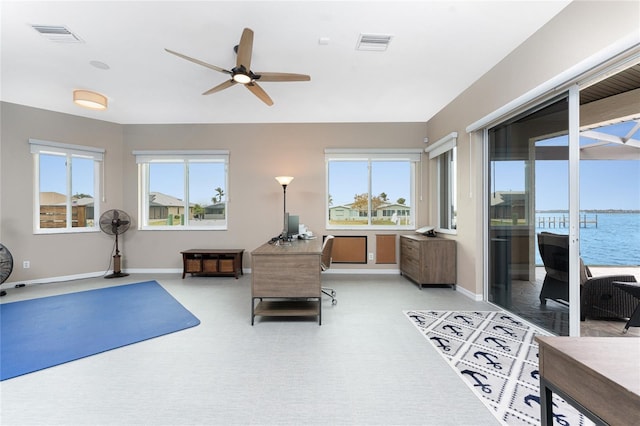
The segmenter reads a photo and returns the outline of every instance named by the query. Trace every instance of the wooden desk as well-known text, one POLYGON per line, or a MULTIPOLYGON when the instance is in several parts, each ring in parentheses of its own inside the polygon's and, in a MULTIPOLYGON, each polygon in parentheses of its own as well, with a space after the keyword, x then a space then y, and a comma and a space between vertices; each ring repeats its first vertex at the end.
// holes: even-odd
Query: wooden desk
POLYGON ((236 279, 243 274, 242 263, 244 249, 191 249, 181 252, 183 259, 183 269, 182 280, 187 273, 202 275, 229 276, 235 276, 236 279))
POLYGON ((320 239, 312 240, 295 240, 287 245, 274 245, 266 243, 251 252, 252 280, 251 325, 253 325, 255 316, 317 316, 319 325, 321 324, 321 292, 320 267, 322 244, 320 239))
POLYGON ((539 345, 540 399, 542 425, 553 425, 552 393, 556 393, 597 424, 626 425, 640 425, 640 339, 629 337, 548 337, 538 336, 536 339, 539 345))

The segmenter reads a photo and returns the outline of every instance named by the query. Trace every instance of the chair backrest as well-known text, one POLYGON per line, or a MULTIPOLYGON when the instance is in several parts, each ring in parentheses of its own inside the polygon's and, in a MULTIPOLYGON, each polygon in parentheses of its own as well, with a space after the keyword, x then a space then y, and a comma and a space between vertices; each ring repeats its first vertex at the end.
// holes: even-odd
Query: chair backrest
POLYGON ((333 235, 327 235, 323 243, 321 259, 321 268, 323 272, 331 267, 332 259, 332 251, 334 239, 333 235))
POLYGON ((563 235, 546 232, 542 232, 538 234, 538 245, 540 254, 545 267, 546 273, 550 276, 558 280, 568 282, 569 264, 569 239, 568 235, 563 235))
MULTIPOLYGON (((546 232, 538 233, 538 241, 539 251, 545 267, 546 272, 552 277, 561 281, 568 282, 569 270, 568 272, 569 262, 569 239, 568 235, 557 234, 546 232)), ((590 269, 586 266, 580 257, 580 283, 583 284, 592 276, 590 269)))

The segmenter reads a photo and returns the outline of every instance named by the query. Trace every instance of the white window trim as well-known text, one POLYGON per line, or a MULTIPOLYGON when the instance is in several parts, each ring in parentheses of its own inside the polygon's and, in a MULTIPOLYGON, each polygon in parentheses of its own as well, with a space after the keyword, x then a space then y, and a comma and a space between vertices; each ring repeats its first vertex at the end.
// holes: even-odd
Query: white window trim
MULTIPOLYGON (((58 234, 100 232, 98 222, 101 212, 101 207, 100 202, 103 195, 101 189, 104 184, 102 172, 105 149, 101 148, 56 142, 30 138, 28 142, 30 146, 30 153, 33 154, 34 162, 34 167, 33 230, 34 234, 58 234), (50 154, 80 157, 94 160, 94 226, 90 227, 76 227, 70 226, 62 228, 40 228, 40 154, 50 154)), ((67 198, 66 224, 72 224, 72 213, 71 196, 67 198)), ((71 192, 71 177, 67 175, 67 186, 66 191, 71 192)))
POLYGON ((328 197, 325 203, 325 227, 329 230, 412 230, 416 228, 417 209, 416 170, 416 164, 421 161, 422 149, 409 148, 387 149, 371 149, 327 148, 325 151, 325 194, 329 194, 329 172, 328 167, 330 161, 368 161, 375 160, 398 161, 407 161, 411 162, 411 174, 410 191, 412 195, 412 205, 410 220, 413 225, 400 225, 392 226, 370 225, 348 226, 350 225, 331 225, 329 222, 329 214, 328 197))
MULTIPOLYGON (((429 160, 437 159, 437 218, 436 231, 445 234, 457 235, 457 229, 447 228, 441 228, 442 219, 441 214, 443 201, 441 196, 443 183, 441 180, 441 163, 439 157, 456 148, 458 132, 453 132, 426 147, 424 151, 429 154, 429 160)), ((447 190, 449 193, 452 202, 454 201, 451 192, 451 181, 449 181, 447 190)), ((457 169, 449 172, 457 180, 457 169)))
MULTIPOLYGON (((138 229, 146 231, 199 231, 206 230, 210 231, 227 230, 228 226, 230 200, 229 193, 229 178, 228 174, 229 156, 229 150, 136 150, 131 152, 136 158, 136 162, 138 165, 138 229), (178 160, 186 162, 184 163, 205 161, 206 162, 217 162, 224 163, 225 167, 225 186, 224 191, 226 195, 226 208, 224 224, 212 226, 181 225, 163 226, 150 226, 148 223, 148 217, 147 213, 149 208, 148 197, 143 196, 148 194, 148 164, 153 162, 157 163, 168 162, 174 162, 178 160)), ((188 199, 188 188, 185 188, 185 204, 188 199)), ((185 211, 188 211, 188 206, 185 205, 185 211)), ((188 184, 185 179, 185 186, 188 184)))
POLYGON ((453 132, 426 147, 424 151, 429 154, 429 159, 433 159, 456 147, 457 143, 458 132, 453 132))

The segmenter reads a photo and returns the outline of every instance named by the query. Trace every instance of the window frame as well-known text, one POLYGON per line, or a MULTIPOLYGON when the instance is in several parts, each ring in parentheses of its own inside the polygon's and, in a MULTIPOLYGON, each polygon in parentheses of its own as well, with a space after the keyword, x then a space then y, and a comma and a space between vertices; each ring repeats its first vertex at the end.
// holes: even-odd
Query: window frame
POLYGON ((102 173, 105 149, 100 148, 35 139, 30 138, 28 141, 33 159, 34 168, 33 229, 33 234, 53 234, 99 232, 99 219, 101 212, 103 177, 102 173), (41 228, 41 222, 40 213, 41 209, 40 200, 40 154, 60 156, 66 157, 66 186, 65 190, 66 202, 66 226, 59 228, 41 228), (93 163, 93 174, 94 182, 93 186, 94 226, 73 227, 72 217, 73 213, 72 196, 72 158, 92 159, 93 163))
POLYGON ((418 202, 417 191, 417 164, 421 162, 422 149, 325 149, 325 226, 327 230, 416 230, 417 206, 418 202), (329 202, 330 190, 329 186, 330 182, 329 169, 330 162, 351 161, 367 162, 368 174, 368 179, 367 183, 369 200, 368 207, 368 223, 364 225, 336 225, 330 223, 330 206, 329 202), (410 201, 409 199, 410 214, 401 217, 409 217, 409 225, 371 225, 373 216, 371 210, 372 163, 378 161, 389 161, 408 162, 410 166, 410 201))
POLYGON ((229 213, 229 150, 173 150, 171 151, 133 151, 138 167, 138 229, 145 231, 200 231, 204 230, 217 231, 228 231, 229 213), (189 211, 190 204, 189 197, 189 164, 202 163, 224 163, 224 172, 225 216, 221 223, 216 225, 193 225, 189 223, 189 215, 186 215, 185 225, 149 225, 149 165, 153 163, 182 163, 184 167, 183 182, 185 193, 183 203, 184 211, 189 211))
POLYGON ((433 143, 426 148, 425 152, 429 154, 429 159, 437 162, 437 218, 436 231, 441 233, 457 235, 457 220, 454 220, 457 215, 456 211, 457 199, 457 132, 453 132, 433 143), (445 219, 447 226, 443 226, 445 219))

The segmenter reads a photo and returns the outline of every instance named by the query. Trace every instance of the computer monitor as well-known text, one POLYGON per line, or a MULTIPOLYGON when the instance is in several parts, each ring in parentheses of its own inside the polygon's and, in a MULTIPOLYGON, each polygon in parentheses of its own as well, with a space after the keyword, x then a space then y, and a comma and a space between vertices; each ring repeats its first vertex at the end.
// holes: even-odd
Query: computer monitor
POLYGON ((292 215, 288 214, 287 231, 287 238, 291 238, 299 233, 299 216, 297 215, 292 215))

